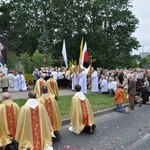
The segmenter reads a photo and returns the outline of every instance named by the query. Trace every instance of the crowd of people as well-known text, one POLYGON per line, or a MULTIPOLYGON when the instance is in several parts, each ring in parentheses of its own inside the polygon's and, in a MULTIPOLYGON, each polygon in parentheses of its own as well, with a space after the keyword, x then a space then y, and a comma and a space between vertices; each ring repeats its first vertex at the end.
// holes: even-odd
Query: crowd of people
MULTIPOLYGON (((91 67, 88 71, 82 66, 77 68, 72 66, 72 70, 67 69, 63 68, 54 68, 50 67, 48 68, 36 69, 33 71, 34 83, 34 89, 28 93, 28 97, 27 102, 20 108, 12 99, 7 87, 3 86, 3 82, 7 80, 9 87, 11 83, 8 77, 2 73, 1 79, 0 81, 3 93, 2 98, 3 102, 0 105, 0 150, 4 149, 7 150, 15 150, 19 149, 34 150, 53 150, 52 143, 61 139, 61 127, 62 123, 59 108, 57 102, 59 94, 58 93, 59 89, 66 88, 70 88, 75 91, 75 95, 73 96, 71 101, 70 116, 70 124, 69 131, 79 134, 82 132, 88 132, 90 135, 96 131, 96 127, 94 118, 92 110, 89 102, 85 94, 89 91, 93 93, 97 93, 108 94, 113 97, 116 104, 116 111, 129 113, 130 110, 134 110, 134 106, 136 101, 136 96, 140 95, 143 104, 149 104, 149 87, 150 71, 146 69, 128 69, 130 70, 123 69, 111 70, 91 67), (130 106, 125 108, 122 107, 123 101, 128 96, 130 106)), ((16 90, 26 90, 26 85, 24 77, 22 73, 20 73, 13 76, 18 77, 20 85, 16 90)), ((15 81, 13 84, 13 89, 15 86, 15 81)))
POLYGON ((26 80, 22 72, 16 72, 14 73, 13 71, 8 73, 9 74, 6 74, 1 71, 0 72, 0 87, 1 87, 3 92, 7 92, 9 88, 11 88, 15 91, 23 91, 27 90, 27 87, 26 80))

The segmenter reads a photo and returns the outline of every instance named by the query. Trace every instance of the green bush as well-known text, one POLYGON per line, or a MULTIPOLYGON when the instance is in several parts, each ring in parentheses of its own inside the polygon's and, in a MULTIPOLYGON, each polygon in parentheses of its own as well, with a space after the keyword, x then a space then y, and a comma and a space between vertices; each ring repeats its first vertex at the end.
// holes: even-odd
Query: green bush
POLYGON ((34 83, 34 78, 32 74, 24 74, 24 75, 27 85, 33 85, 34 83))

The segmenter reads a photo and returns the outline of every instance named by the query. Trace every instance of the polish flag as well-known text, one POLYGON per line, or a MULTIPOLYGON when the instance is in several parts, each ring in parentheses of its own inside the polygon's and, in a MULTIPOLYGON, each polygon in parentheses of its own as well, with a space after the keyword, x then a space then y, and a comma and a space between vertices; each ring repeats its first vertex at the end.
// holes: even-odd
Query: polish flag
POLYGON ((81 65, 84 65, 82 64, 88 60, 88 56, 87 45, 86 40, 85 42, 82 54, 82 61, 81 65))

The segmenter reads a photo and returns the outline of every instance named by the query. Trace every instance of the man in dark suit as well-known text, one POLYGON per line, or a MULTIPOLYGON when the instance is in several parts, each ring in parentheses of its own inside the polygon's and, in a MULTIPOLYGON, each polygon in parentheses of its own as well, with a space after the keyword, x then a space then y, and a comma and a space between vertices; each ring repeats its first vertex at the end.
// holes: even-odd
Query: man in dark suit
POLYGON ((6 76, 3 72, 2 77, 0 81, 0 84, 3 92, 8 92, 9 82, 9 78, 7 76, 7 74, 6 76))
POLYGON ((129 100, 131 110, 134 110, 134 103, 136 92, 136 82, 135 78, 131 75, 129 77, 129 84, 128 88, 129 100))

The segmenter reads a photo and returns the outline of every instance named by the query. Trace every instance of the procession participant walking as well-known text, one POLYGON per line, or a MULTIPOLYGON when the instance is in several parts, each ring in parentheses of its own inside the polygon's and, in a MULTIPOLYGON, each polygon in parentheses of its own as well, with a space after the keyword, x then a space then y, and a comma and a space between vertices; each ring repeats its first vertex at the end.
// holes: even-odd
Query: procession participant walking
POLYGON ((36 96, 37 98, 41 96, 42 94, 41 87, 45 85, 46 85, 46 81, 43 79, 43 75, 41 72, 40 77, 36 82, 34 89, 34 91, 36 94, 36 96))
POLYGON ((48 92, 55 95, 55 99, 58 100, 58 85, 56 80, 54 79, 52 74, 51 74, 49 79, 46 81, 46 85, 48 89, 48 92))
POLYGON ((53 94, 49 93, 48 92, 47 86, 42 86, 41 90, 43 94, 42 95, 42 96, 38 98, 38 102, 40 102, 45 108, 48 114, 50 122, 51 122, 52 127, 54 131, 55 137, 56 135, 56 140, 60 140, 61 137, 60 132, 60 128, 62 124, 61 117, 60 118, 60 113, 57 102, 55 99, 55 96, 53 94))
POLYGON ((45 109, 36 99, 36 93, 35 93, 32 91, 31 90, 28 94, 28 99, 26 103, 21 108, 18 120, 18 125, 16 131, 15 139, 19 144, 19 150, 23 150, 29 148, 32 150, 53 150, 52 143, 52 137, 55 137, 53 131, 48 115, 45 109))
POLYGON ((3 102, 0 105, 0 150, 4 150, 2 149, 9 150, 18 150, 18 145, 16 141, 14 139, 16 133, 16 129, 19 113, 19 107, 17 103, 13 102, 9 93, 8 92, 4 92, 2 96, 2 98, 3 102))

